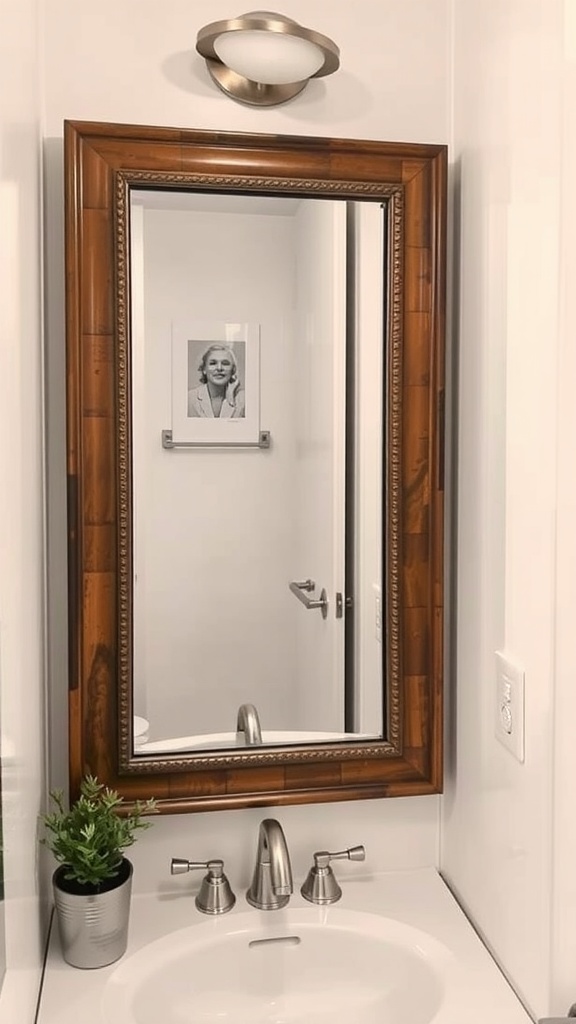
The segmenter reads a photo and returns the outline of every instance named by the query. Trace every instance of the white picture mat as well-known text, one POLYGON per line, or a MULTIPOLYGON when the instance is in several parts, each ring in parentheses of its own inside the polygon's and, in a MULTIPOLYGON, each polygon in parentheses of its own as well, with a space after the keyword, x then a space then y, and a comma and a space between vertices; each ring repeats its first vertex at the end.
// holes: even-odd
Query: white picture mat
POLYGON ((186 321, 172 323, 172 439, 175 444, 180 442, 204 444, 258 444, 260 428, 260 325, 256 323, 236 323, 220 321, 186 321), (239 418, 212 418, 192 417, 188 415, 188 392, 198 381, 190 381, 190 341, 199 352, 213 344, 221 344, 227 347, 241 349, 243 358, 241 386, 245 393, 245 415, 239 418))

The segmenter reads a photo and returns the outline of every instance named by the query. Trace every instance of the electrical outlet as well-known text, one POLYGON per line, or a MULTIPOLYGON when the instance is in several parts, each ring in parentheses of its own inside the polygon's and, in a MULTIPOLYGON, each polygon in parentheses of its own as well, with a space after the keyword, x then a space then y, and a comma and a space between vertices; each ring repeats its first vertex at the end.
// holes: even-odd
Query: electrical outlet
POLYGON ((524 759, 524 701, 525 679, 524 670, 501 652, 496 652, 495 732, 496 738, 522 763, 524 759))

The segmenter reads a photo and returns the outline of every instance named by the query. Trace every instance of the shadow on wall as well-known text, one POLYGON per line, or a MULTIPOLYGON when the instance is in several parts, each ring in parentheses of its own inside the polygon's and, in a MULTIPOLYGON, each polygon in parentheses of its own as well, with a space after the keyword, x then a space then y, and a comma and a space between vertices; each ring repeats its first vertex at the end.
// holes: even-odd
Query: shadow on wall
MULTIPOLYGON (((447 299, 447 337, 451 339, 447 349, 446 384, 447 393, 445 435, 446 441, 446 493, 451 496, 447 504, 446 538, 447 592, 446 638, 445 643, 447 694, 445 706, 446 726, 445 765, 446 779, 455 779, 457 756, 457 569, 456 559, 458 530, 458 481, 457 477, 458 459, 458 399, 460 288, 461 218, 461 164, 458 160, 450 168, 449 206, 448 213, 449 265, 447 269, 448 294, 447 299)), ((444 798, 448 803, 454 791, 448 787, 444 798)))
POLYGON ((44 189, 45 345, 44 368, 45 378, 46 443, 47 559, 48 714, 50 742, 49 763, 51 785, 67 790, 68 776, 67 702, 68 696, 67 543, 66 464, 66 399, 64 217, 63 139, 51 138, 44 141, 44 189))
MULTIPOLYGON (((322 127, 321 135, 329 134, 327 129, 331 124, 357 120, 360 116, 365 117, 373 105, 373 96, 358 79, 340 68, 328 84, 320 80, 311 80, 305 91, 281 107, 288 120, 304 122, 308 125, 316 120, 322 127)), ((222 104, 222 109, 234 101, 221 92, 211 80, 202 60, 193 49, 171 54, 162 64, 162 72, 165 78, 177 88, 194 96, 207 99, 211 97, 222 104)), ((263 120, 261 132, 269 130, 267 121, 263 120)), ((266 118, 266 110, 260 107, 258 114, 266 118)), ((276 106, 268 109, 274 115, 280 108, 276 106)), ((228 120, 224 114, 224 123, 228 120)))

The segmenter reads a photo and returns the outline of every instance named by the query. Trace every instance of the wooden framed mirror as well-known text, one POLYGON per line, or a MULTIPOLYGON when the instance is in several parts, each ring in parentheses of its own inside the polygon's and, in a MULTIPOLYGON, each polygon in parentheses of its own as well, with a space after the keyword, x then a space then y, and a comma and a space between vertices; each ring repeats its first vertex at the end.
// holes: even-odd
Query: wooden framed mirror
POLYGON ((255 135, 80 122, 65 123, 70 654, 70 783, 73 796, 88 771, 129 799, 154 795, 164 813, 440 792, 442 782, 444 390, 446 155, 445 146, 255 135))

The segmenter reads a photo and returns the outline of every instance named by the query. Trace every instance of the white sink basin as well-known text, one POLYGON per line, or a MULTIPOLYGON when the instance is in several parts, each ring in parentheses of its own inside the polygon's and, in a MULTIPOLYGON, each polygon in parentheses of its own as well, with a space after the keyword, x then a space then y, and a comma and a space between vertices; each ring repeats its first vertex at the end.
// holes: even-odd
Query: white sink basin
POLYGON ((241 912, 184 928, 147 945, 115 967, 104 989, 101 1006, 104 1024, 314 1024, 430 1024, 442 1003, 444 992, 444 966, 452 956, 444 946, 424 932, 394 920, 367 913, 314 907, 276 912, 241 912))

